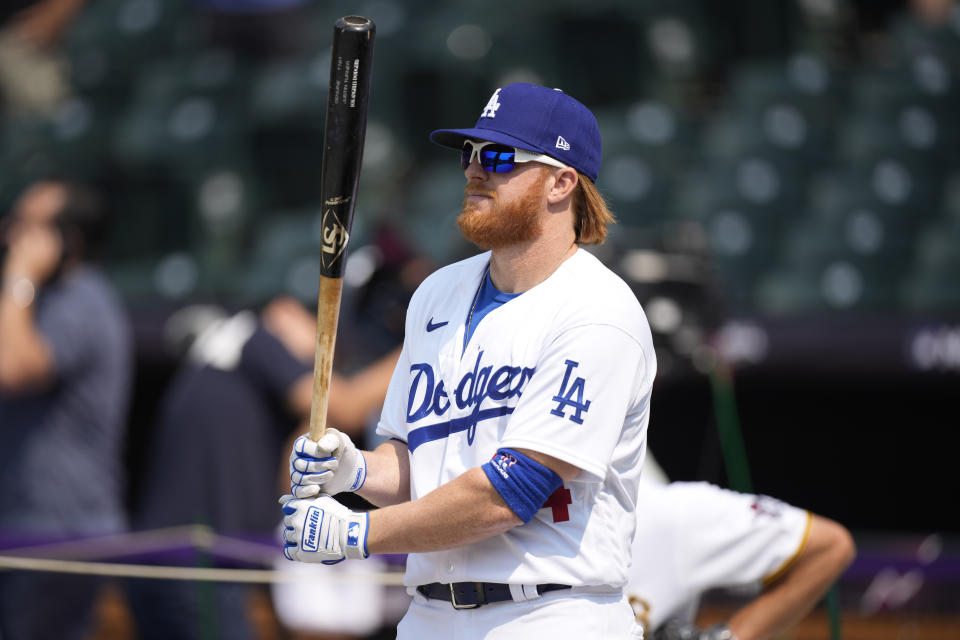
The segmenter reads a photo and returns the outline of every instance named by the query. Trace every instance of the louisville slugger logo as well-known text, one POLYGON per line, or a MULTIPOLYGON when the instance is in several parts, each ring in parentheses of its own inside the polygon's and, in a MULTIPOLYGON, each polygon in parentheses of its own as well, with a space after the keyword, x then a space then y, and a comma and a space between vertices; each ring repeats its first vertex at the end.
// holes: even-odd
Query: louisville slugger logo
POLYGON ((323 217, 321 237, 321 263, 324 268, 328 268, 339 258, 347 244, 349 239, 349 235, 346 228, 337 216, 334 209, 331 208, 326 210, 323 217))

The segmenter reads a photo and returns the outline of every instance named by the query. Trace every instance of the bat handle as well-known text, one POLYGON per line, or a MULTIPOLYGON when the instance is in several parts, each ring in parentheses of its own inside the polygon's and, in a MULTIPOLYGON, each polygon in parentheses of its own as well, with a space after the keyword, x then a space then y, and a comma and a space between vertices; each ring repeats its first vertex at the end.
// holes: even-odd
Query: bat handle
POLYGON ((329 399, 330 384, 332 375, 334 353, 343 280, 342 278, 330 278, 321 276, 319 285, 317 323, 317 334, 315 354, 313 386, 309 434, 312 440, 318 440, 325 434, 329 399))

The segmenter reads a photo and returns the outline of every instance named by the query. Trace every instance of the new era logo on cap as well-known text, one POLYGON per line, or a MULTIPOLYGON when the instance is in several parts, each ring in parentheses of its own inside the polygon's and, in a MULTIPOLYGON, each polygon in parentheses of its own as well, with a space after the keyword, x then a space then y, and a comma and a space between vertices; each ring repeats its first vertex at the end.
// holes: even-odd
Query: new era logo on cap
POLYGON ((443 146, 461 149, 466 138, 495 142, 550 156, 574 168, 595 182, 601 165, 602 142, 596 118, 583 104, 559 90, 526 83, 512 83, 496 90, 488 100, 473 128, 463 129, 443 129, 432 132, 430 137, 432 141, 443 146))

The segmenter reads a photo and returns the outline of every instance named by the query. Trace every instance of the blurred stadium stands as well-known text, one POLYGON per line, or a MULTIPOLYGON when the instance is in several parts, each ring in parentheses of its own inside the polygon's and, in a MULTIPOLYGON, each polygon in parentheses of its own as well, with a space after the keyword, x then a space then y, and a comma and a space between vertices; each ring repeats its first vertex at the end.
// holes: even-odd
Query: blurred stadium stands
MULTIPOLYGON (((308 299, 316 245, 315 225, 333 21, 353 11, 371 16, 378 25, 373 92, 353 247, 378 220, 394 220, 416 249, 441 264, 468 251, 454 230, 463 179, 449 154, 426 141, 430 129, 470 122, 492 87, 525 79, 564 88, 596 110, 605 141, 605 163, 599 183, 620 220, 602 256, 631 281, 642 298, 677 307, 686 320, 656 325, 666 375, 727 318, 763 323, 868 316, 891 324, 890 335, 903 336, 904 318, 930 323, 955 319, 960 311, 960 123, 960 15, 955 7, 942 24, 930 25, 907 3, 877 3, 742 0, 724 7, 702 0, 494 3, 450 2, 439 8, 423 1, 307 2, 298 20, 298 48, 264 55, 211 35, 218 19, 191 0, 90 0, 63 41, 73 93, 50 115, 0 120, 0 210, 4 211, 24 183, 53 171, 76 175, 107 186, 115 216, 107 266, 131 304, 149 308, 212 299, 235 305, 253 304, 283 290, 308 299), (676 280, 686 283, 686 294, 668 293, 676 280), (636 258, 644 251, 668 260, 636 258)), ((863 346, 868 362, 884 350, 863 346)), ((914 365, 901 357, 896 368, 914 365)))
MULTIPOLYGON (((428 143, 429 130, 472 122, 493 89, 511 81, 530 81, 563 88, 596 111, 604 138, 604 164, 598 184, 620 221, 597 253, 630 282, 645 305, 658 345, 661 385, 651 442, 673 477, 724 481, 710 415, 711 397, 701 372, 705 346, 716 350, 737 368, 744 436, 759 488, 857 527, 960 533, 956 508, 930 513, 911 499, 891 510, 899 490, 946 486, 939 473, 955 464, 944 447, 929 446, 954 427, 956 378, 960 365, 960 10, 953 5, 944 21, 931 25, 908 2, 836 0, 552 0, 431 3, 424 0, 310 1, 302 23, 303 41, 297 53, 258 57, 210 39, 211 17, 190 0, 90 0, 64 41, 74 94, 51 115, 0 119, 0 213, 29 181, 56 171, 87 178, 107 187, 116 217, 106 264, 137 318, 142 353, 155 354, 154 316, 188 302, 211 300, 233 306, 254 305, 283 290, 309 301, 318 276, 317 206, 332 28, 337 17, 359 12, 377 22, 372 101, 351 251, 369 242, 378 221, 389 221, 422 254, 441 264, 467 252, 453 222, 462 197, 462 176, 451 153, 428 143), (828 465, 835 482, 810 480, 810 460, 828 465), (874 484, 865 487, 854 479, 870 474, 874 484)), ((163 380, 146 369, 141 386, 163 380)))
POLYGON ((183 299, 240 294, 234 282, 278 211, 309 208, 317 199, 332 21, 341 13, 363 10, 379 24, 374 90, 358 220, 398 215, 410 220, 412 240, 440 261, 457 254, 450 216, 458 200, 457 173, 443 152, 425 141, 430 129, 472 119, 480 98, 501 83, 524 78, 564 88, 597 110, 605 136, 607 162, 600 182, 623 226, 657 230, 682 221, 700 224, 728 306, 739 314, 780 314, 842 310, 949 312, 957 309, 952 277, 957 259, 949 241, 957 225, 949 194, 960 172, 960 127, 953 116, 960 101, 960 39, 955 21, 937 27, 921 24, 904 6, 890 15, 879 53, 849 26, 856 7, 846 2, 741 2, 723 12, 703 1, 592 2, 528 3, 449 3, 440 10, 419 2, 308 3, 307 42, 296 55, 253 57, 209 38, 211 18, 189 0, 92 0, 70 29, 65 44, 75 94, 50 117, 4 119, 0 141, 0 204, 6 205, 24 182, 52 170, 78 174, 110 186, 117 217, 109 264, 128 294, 183 299))

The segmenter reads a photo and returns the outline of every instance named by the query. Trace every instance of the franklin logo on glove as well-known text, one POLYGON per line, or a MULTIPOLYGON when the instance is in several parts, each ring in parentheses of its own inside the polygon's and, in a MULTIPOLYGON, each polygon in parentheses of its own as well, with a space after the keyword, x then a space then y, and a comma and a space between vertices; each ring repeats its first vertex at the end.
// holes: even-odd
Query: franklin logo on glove
POLYGON ((305 551, 317 551, 319 547, 318 544, 319 532, 323 517, 323 513, 319 508, 311 506, 307 512, 306 519, 307 525, 304 530, 304 534, 301 546, 305 551))

